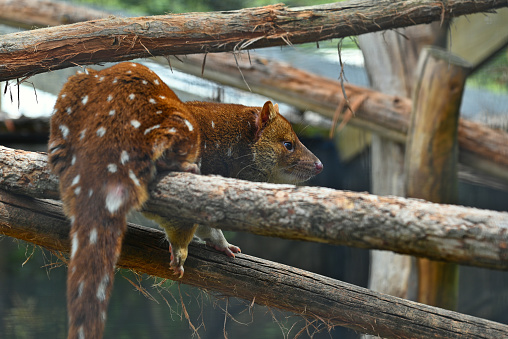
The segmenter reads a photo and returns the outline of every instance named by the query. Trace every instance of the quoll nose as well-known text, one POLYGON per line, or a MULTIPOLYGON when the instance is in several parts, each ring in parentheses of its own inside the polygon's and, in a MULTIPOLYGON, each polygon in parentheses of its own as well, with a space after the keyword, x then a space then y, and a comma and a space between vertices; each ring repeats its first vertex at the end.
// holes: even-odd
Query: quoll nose
POLYGON ((322 165, 321 161, 317 161, 314 163, 315 167, 316 174, 320 173, 323 169, 323 163, 322 165))

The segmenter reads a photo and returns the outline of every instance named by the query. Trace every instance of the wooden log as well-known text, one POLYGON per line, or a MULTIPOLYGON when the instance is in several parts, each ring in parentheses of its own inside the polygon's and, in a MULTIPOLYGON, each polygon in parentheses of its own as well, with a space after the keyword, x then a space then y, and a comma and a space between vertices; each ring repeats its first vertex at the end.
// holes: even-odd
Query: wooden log
POLYGON ((143 57, 177 54, 235 51, 272 46, 319 41, 443 20, 457 16, 491 10, 506 6, 506 0, 451 0, 444 4, 431 0, 419 0, 403 1, 381 0, 377 1, 357 0, 353 1, 305 7, 289 8, 281 4, 233 11, 131 18, 111 18, 5 35, 0 45, 0 81, 26 77, 36 74, 79 64, 84 65, 103 62, 111 62, 143 57))
POLYGON ((0 22, 6 25, 30 29, 41 27, 54 26, 104 18, 111 15, 103 11, 95 10, 87 7, 75 5, 59 1, 37 0, 17 0, 15 1, 0 1, 0 22))
MULTIPOLYGON (((435 47, 425 49, 421 55, 418 68, 418 81, 414 91, 413 112, 406 147, 406 188, 408 197, 420 198, 439 203, 456 203, 458 198, 458 176, 458 147, 457 138, 458 130, 459 110, 466 79, 471 68, 470 64, 446 51, 435 47)), ((420 258, 418 267, 419 277, 418 300, 423 303, 450 309, 456 309, 458 294, 459 269, 456 264, 433 262, 420 258)))
MULTIPOLYGON (((151 198, 143 209, 170 218, 217 226, 224 230, 246 231, 262 235, 366 248, 387 250, 469 265, 508 270, 508 213, 476 209, 450 205, 442 205, 397 197, 380 197, 364 193, 349 192, 316 187, 302 187, 250 182, 216 176, 204 176, 185 173, 171 173, 151 187, 151 198)), ((58 198, 58 179, 48 172, 45 154, 13 150, 0 146, 0 188, 12 192, 42 198, 58 198)))
MULTIPOLYGON (((250 54, 250 60, 245 57, 236 59, 231 55, 212 54, 207 56, 203 76, 209 79, 240 88, 246 89, 245 80, 253 92, 269 96, 275 100, 288 103, 302 110, 312 110, 332 119, 344 99, 340 82, 297 69, 281 62, 272 61, 250 54)), ((385 94, 369 89, 345 83, 344 88, 348 98, 355 110, 355 115, 348 123, 357 127, 367 129, 393 141, 404 143, 409 125, 412 101, 405 97, 385 94)), ((503 183, 508 183, 508 133, 499 129, 495 129, 460 118, 458 134, 459 150, 459 162, 499 179, 503 183)), ((171 63, 172 67, 188 73, 200 76, 203 70, 203 55, 189 55, 183 59, 183 63, 176 60, 171 63)))
MULTIPOLYGON (((298 269, 242 254, 233 259, 201 245, 191 245, 186 265, 186 272, 181 282, 223 295, 237 297, 263 305, 293 312, 311 321, 325 322, 327 326, 344 326, 354 330, 387 338, 398 338, 402 337, 421 338, 435 337, 444 338, 460 338, 466 336, 481 338, 500 338, 508 336, 508 326, 462 314, 448 311, 389 296, 298 269)), ((68 236, 69 224, 61 212, 58 204, 0 191, 0 233, 16 237, 53 250, 68 253, 70 248, 68 236)), ((163 241, 164 235, 159 231, 129 224, 118 266, 173 280, 177 279, 169 268, 168 244, 163 241)))

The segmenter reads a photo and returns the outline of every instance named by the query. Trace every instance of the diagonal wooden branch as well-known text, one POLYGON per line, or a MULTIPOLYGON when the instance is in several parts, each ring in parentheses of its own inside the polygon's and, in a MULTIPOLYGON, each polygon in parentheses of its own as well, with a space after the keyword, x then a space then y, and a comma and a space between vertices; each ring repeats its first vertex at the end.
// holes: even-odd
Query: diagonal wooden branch
MULTIPOLYGON (((207 56, 207 63, 203 77, 245 90, 243 76, 253 91, 304 110, 312 110, 330 118, 334 117, 337 107, 341 105, 344 99, 340 81, 327 78, 292 67, 285 63, 259 57, 251 53, 249 61, 246 57, 234 61, 232 56, 213 54, 207 56), (241 67, 242 77, 239 73, 238 67, 241 67)), ((366 88, 345 83, 343 85, 348 98, 353 103, 360 102, 353 118, 347 123, 375 132, 394 141, 405 142, 413 102, 407 98, 386 94, 366 88)), ((459 149, 459 159, 462 163, 500 179, 508 184, 508 133, 498 129, 494 129, 466 119, 460 119, 458 135, 459 149)), ((172 62, 173 67, 189 74, 201 76, 202 55, 189 55, 180 62, 172 62)))
MULTIPOLYGON (((316 187, 301 187, 250 182, 215 176, 202 176, 183 173, 171 173, 151 187, 151 198, 144 208, 147 211, 168 217, 212 225, 225 230, 246 231, 262 235, 384 250, 470 265, 508 270, 508 213, 474 209, 458 206, 435 204, 419 200, 396 197, 381 197, 363 193, 348 192, 316 187)), ((58 198, 58 180, 47 172, 45 154, 18 151, 0 147, 0 188, 16 193, 42 198, 58 198)))
POLYGON ((445 3, 429 0, 402 1, 382 0, 377 1, 358 0, 353 1, 306 7, 289 8, 282 4, 224 12, 201 13, 131 18, 109 18, 12 34, 4 35, 0 44, 0 81, 29 76, 43 72, 83 64, 119 61, 142 57, 179 54, 237 51, 245 49, 318 41, 413 25, 446 19, 462 15, 493 10, 507 5, 505 0, 450 0, 445 3))
MULTIPOLYGON (((414 338, 426 338, 430 337, 449 338, 473 337, 478 338, 500 338, 508 336, 508 326, 382 294, 305 271, 239 253, 234 260, 207 248, 191 244, 184 277, 178 281, 228 296, 238 297, 252 302, 293 312, 312 321, 323 321, 329 326, 343 326, 362 332, 389 338, 409 337, 414 338)), ((0 234, 13 236, 56 251, 69 252, 68 223, 61 212, 59 204, 0 191, 0 234)), ((139 272, 175 280, 169 267, 169 255, 163 233, 159 231, 129 224, 120 259, 119 266, 135 270, 139 272)))

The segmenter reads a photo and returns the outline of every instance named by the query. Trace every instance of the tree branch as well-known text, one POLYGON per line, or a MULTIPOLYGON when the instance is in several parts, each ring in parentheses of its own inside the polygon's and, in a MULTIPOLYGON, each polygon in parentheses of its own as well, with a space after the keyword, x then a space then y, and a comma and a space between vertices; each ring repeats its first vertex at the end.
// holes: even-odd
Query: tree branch
POLYGON ((121 61, 136 58, 163 55, 234 51, 263 47, 319 41, 443 20, 457 16, 485 11, 507 6, 506 0, 451 0, 444 3, 431 0, 400 1, 384 0, 375 1, 357 0, 353 1, 306 7, 289 8, 282 4, 234 11, 130 18, 109 18, 12 34, 4 35, 0 47, 2 62, 0 66, 0 81, 29 76, 51 70, 64 68, 80 64, 121 61))
MULTIPOLYGON (((470 265, 504 270, 508 270, 508 213, 476 209, 450 205, 440 205, 418 200, 395 197, 383 197, 362 193, 348 192, 316 187, 301 187, 250 182, 215 176, 203 176, 184 173, 171 173, 151 187, 151 197, 144 210, 174 219, 186 220, 218 227, 224 230, 246 231, 262 235, 384 250, 470 265)), ((58 198, 58 183, 56 177, 48 173, 45 154, 26 152, 0 147, 0 163, 3 169, 0 178, 0 188, 16 193, 42 198, 58 198)))
MULTIPOLYGON (((246 80, 253 92, 265 95, 304 110, 312 110, 330 118, 334 117, 338 107, 345 105, 340 82, 298 69, 281 62, 265 59, 252 54, 249 59, 213 54, 208 56, 203 77, 229 85, 244 89, 246 80)), ((344 88, 351 105, 356 107, 355 114, 348 123, 377 133, 387 138, 400 142, 405 142, 408 129, 412 103, 411 99, 386 94, 366 88, 344 83, 344 88)), ((508 179, 508 133, 498 129, 494 129, 472 121, 459 119, 458 139, 460 151, 459 160, 464 164, 500 179, 507 184, 508 179)), ((193 75, 201 76, 203 59, 202 55, 189 55, 181 62, 173 62, 172 67, 193 75)))
MULTIPOLYGON (((238 297, 252 302, 293 312, 313 321, 322 321, 331 326, 343 326, 362 332, 388 338, 396 337, 426 338, 430 337, 453 338, 472 336, 479 338, 500 338, 508 336, 508 326, 501 324, 381 294, 362 288, 298 269, 242 254, 233 259, 205 247, 191 244, 184 277, 178 281, 228 296, 238 297)), ((0 233, 28 241, 55 251, 69 252, 69 223, 62 214, 59 204, 0 191, 0 233)), ((135 270, 139 272, 174 280, 169 264, 168 244, 163 241, 164 235, 159 231, 129 224, 118 266, 135 270)))

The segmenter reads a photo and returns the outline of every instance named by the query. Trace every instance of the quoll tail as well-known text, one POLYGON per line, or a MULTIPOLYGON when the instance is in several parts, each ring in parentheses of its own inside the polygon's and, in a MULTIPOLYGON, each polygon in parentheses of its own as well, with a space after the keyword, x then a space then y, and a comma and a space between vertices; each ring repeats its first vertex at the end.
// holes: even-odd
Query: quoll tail
POLYGON ((107 309, 114 279, 114 268, 121 251, 121 246, 126 227, 125 217, 121 215, 106 216, 101 224, 85 224, 82 213, 78 213, 72 221, 71 238, 71 259, 69 265, 69 269, 67 285, 67 298, 69 314, 69 339, 95 339, 102 338, 106 319, 107 309))

